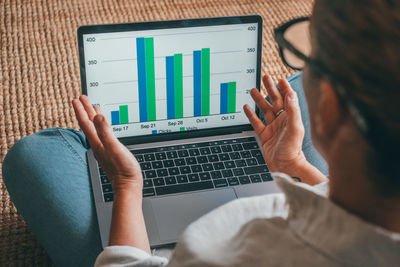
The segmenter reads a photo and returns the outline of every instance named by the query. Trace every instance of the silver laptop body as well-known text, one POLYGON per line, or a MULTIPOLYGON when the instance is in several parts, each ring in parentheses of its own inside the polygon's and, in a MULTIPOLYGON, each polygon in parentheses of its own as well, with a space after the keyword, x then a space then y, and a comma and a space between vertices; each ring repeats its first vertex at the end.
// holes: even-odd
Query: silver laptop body
MULTIPOLYGON (((151 247, 175 243, 189 224, 213 209, 237 198, 279 192, 269 173, 263 157, 258 138, 245 118, 241 108, 243 103, 249 103, 259 112, 250 98, 249 91, 252 87, 260 88, 262 20, 259 16, 230 17, 108 25, 83 26, 78 29, 78 39, 83 93, 88 95, 92 102, 101 106, 103 112, 110 121, 117 136, 138 159, 142 166, 145 181, 143 209, 147 232, 151 247), (170 53, 167 43, 180 45, 181 53, 170 53), (223 72, 216 70, 241 65, 243 61, 244 69, 223 72), (125 92, 139 97, 133 101, 124 99, 125 92), (247 35, 254 39, 251 43, 241 42, 247 35), (211 48, 194 47, 198 42, 201 47, 208 42, 211 48), (184 50, 186 46, 193 50, 193 54, 184 50), (217 47, 230 47, 226 51, 217 47), (163 46, 155 45, 164 42, 163 46), (148 87, 143 87, 145 81, 148 87)), ((97 162, 90 148, 87 153, 90 176, 103 248, 108 245, 112 211, 112 188, 97 162)))

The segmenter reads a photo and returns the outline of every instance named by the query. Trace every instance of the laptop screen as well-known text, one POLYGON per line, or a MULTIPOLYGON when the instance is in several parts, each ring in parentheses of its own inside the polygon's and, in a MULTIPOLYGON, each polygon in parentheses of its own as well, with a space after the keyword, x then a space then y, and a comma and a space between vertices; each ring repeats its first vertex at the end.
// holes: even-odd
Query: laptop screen
POLYGON ((244 125, 249 123, 243 111, 243 107, 246 103, 255 109, 255 105, 248 91, 257 86, 258 23, 241 23, 237 24, 188 27, 96 33, 86 33, 81 36, 83 44, 86 91, 92 103, 99 106, 112 127, 116 137, 128 137, 205 129, 229 126, 244 125))

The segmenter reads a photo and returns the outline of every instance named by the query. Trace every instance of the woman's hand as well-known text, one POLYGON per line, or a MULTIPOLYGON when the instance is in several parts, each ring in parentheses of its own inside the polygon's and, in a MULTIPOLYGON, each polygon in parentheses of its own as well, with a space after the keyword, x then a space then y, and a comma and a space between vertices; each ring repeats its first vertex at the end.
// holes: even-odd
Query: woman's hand
POLYGON ((110 233, 109 240, 109 245, 130 246, 136 247, 145 251, 150 254, 150 248, 143 216, 142 207, 142 196, 143 180, 139 163, 126 147, 120 143, 114 135, 112 130, 109 124, 101 113, 99 107, 91 105, 87 96, 80 96, 79 100, 74 98, 73 105, 80 127, 85 134, 88 140, 96 158, 112 183, 114 196, 110 233))
POLYGON ((267 126, 259 119, 253 110, 247 105, 244 106, 244 110, 255 131, 259 137, 262 144, 265 159, 271 171, 275 171, 284 172, 293 176, 294 171, 293 169, 306 162, 304 154, 302 151, 302 143, 305 131, 302 121, 297 95, 288 82, 283 79, 279 81, 279 87, 281 92, 279 92, 270 76, 266 75, 263 78, 264 87, 265 86, 272 104, 265 100, 257 89, 252 89, 251 95, 261 112, 263 112, 267 123, 267 126))
POLYGON ((87 96, 82 95, 79 99, 74 99, 72 103, 79 123, 80 127, 86 136, 94 153, 95 157, 112 183, 114 194, 118 193, 125 190, 135 192, 141 199, 142 195, 143 180, 140 166, 136 159, 125 146, 118 141, 105 117, 101 113, 99 107, 91 105, 87 96))

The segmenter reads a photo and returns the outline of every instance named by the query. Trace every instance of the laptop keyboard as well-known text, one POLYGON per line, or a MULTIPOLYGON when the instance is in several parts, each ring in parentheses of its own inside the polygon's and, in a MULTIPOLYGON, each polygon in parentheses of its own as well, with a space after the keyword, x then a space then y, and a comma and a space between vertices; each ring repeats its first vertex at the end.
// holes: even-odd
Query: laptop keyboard
MULTIPOLYGON (((216 188, 234 186, 245 184, 273 181, 254 136, 247 138, 233 139, 187 144, 152 148, 135 150, 130 150, 137 159, 141 166, 143 175, 143 197, 157 196, 216 188)), ((105 202, 113 201, 112 187, 108 179, 103 170, 99 167, 101 183, 105 202)))

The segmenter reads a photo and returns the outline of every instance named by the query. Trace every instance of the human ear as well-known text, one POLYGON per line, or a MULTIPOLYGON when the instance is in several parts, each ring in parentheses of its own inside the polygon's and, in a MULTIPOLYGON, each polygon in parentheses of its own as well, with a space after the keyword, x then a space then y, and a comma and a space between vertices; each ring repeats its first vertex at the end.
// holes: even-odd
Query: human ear
POLYGON ((320 81, 320 90, 319 97, 317 103, 317 108, 315 116, 315 131, 319 136, 332 137, 340 126, 342 119, 341 105, 337 94, 331 83, 327 81, 320 81))

